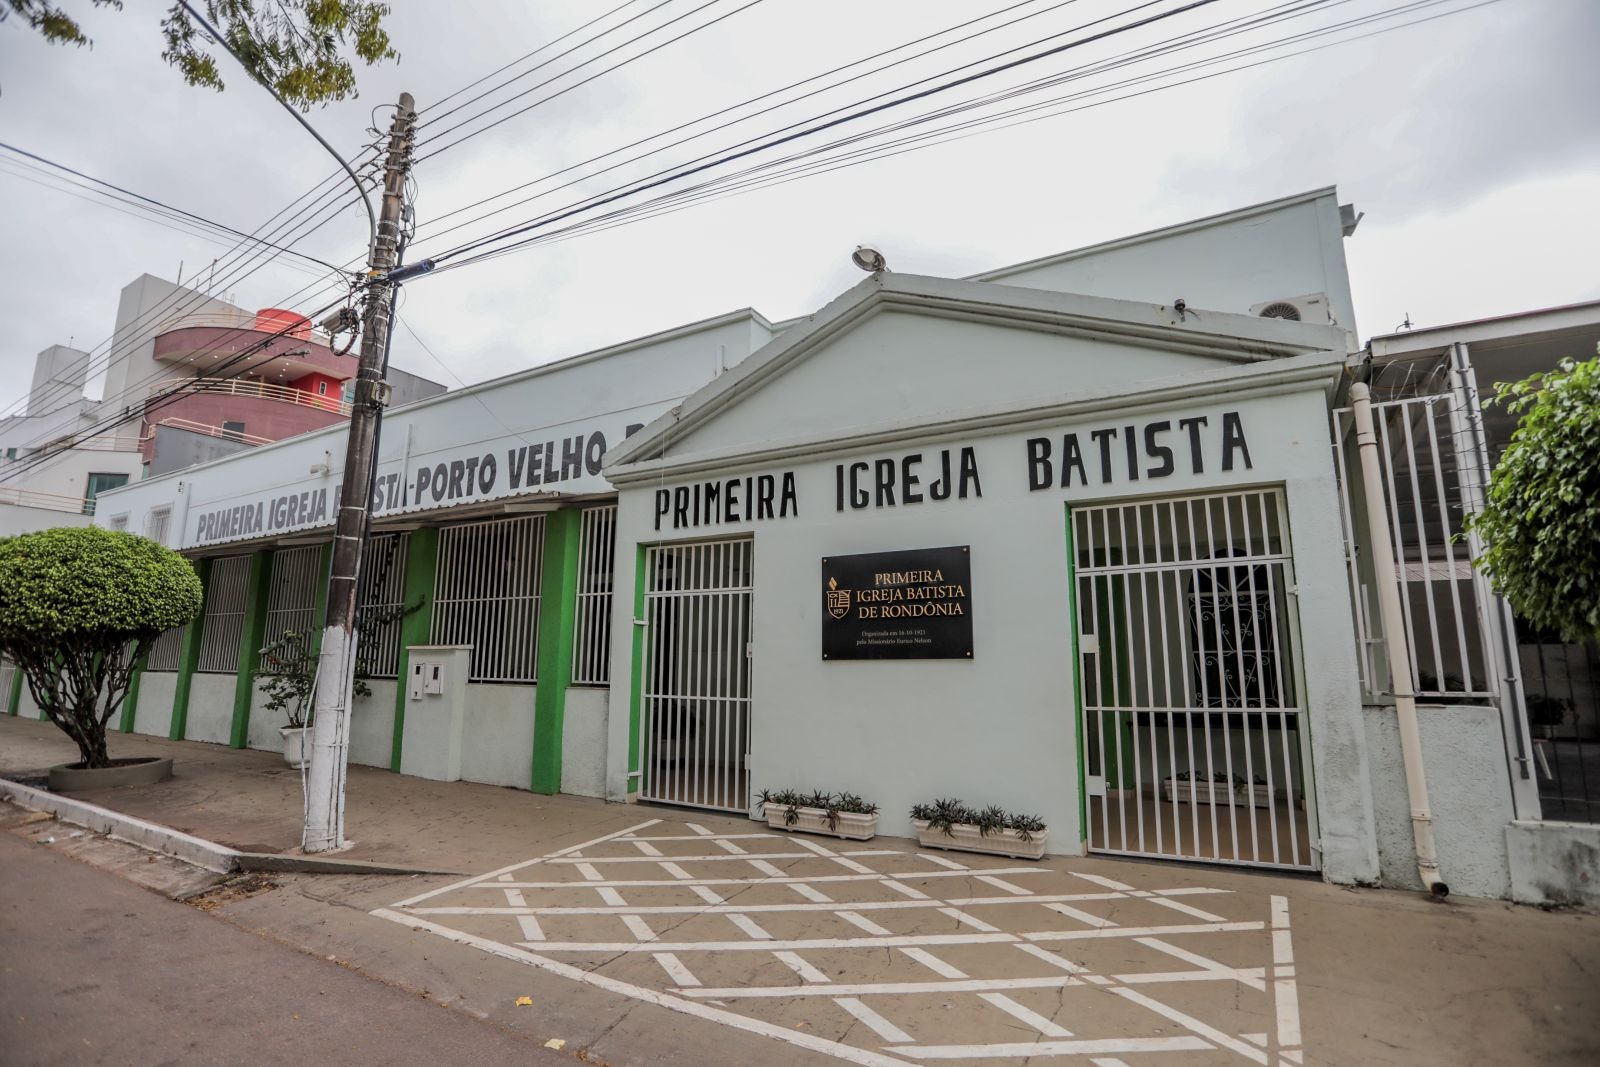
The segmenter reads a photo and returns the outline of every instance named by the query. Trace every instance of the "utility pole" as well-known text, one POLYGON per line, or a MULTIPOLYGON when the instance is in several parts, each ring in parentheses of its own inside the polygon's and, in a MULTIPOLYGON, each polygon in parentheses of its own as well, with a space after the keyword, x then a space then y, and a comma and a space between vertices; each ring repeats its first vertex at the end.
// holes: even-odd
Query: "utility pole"
POLYGON ((403 92, 391 124, 381 212, 369 258, 367 303, 334 538, 324 627, 315 689, 311 755, 306 784, 306 812, 302 846, 307 853, 342 847, 350 712, 358 643, 356 624, 360 570, 366 541, 381 408, 387 403, 388 388, 383 378, 387 340, 391 324, 394 286, 387 275, 396 266, 405 181, 410 165, 411 140, 416 116, 412 95, 403 92))

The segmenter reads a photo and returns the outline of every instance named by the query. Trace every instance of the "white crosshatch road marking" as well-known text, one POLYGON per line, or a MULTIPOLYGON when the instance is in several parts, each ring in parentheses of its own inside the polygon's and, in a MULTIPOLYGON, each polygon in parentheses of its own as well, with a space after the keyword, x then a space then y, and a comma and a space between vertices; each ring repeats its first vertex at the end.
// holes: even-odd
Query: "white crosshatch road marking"
POLYGON ((1105 1067, 1232 1062, 1304 1067, 1288 899, 1249 900, 1230 891, 1188 883, 1194 871, 1174 869, 1159 875, 1187 883, 1157 888, 1049 866, 1013 866, 884 848, 837 849, 798 835, 717 831, 704 825, 652 819, 616 833, 441 887, 372 914, 592 986, 868 1067, 959 1060, 1001 1065, 1048 1059, 1105 1067), (1205 993, 1220 984, 1236 991, 1225 997, 1205 993))

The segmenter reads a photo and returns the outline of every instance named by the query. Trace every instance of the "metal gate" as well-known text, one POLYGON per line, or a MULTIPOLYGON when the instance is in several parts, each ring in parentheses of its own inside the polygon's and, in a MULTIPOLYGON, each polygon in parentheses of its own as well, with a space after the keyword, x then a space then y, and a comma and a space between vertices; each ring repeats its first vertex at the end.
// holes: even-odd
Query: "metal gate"
POLYGON ((1299 692, 1288 530, 1281 491, 1269 489, 1072 508, 1071 517, 1078 621, 1088 847, 1094 852, 1306 869, 1315 868, 1315 818, 1302 770, 1306 738, 1299 692))
POLYGON ((650 547, 646 558, 646 659, 642 678, 641 799, 718 810, 746 812, 750 802, 747 762, 750 720, 750 674, 749 657, 753 543, 748 540, 726 540, 650 547))

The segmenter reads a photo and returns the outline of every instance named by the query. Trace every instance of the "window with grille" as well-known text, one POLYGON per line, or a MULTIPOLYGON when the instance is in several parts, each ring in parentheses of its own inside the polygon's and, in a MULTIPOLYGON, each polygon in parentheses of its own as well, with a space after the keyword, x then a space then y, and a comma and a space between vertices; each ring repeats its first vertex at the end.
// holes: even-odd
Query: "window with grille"
POLYGON ((272 559, 267 608, 263 632, 264 644, 270 644, 286 633, 293 632, 308 637, 316 626, 319 588, 322 571, 322 546, 313 545, 276 551, 272 559))
POLYGON ((239 668, 243 623, 247 603, 250 566, 250 555, 239 555, 215 559, 211 566, 204 612, 197 671, 212 673, 236 673, 239 668))
POLYGON ((571 682, 580 685, 609 685, 611 615, 613 598, 613 575, 615 559, 616 505, 587 508, 581 514, 580 541, 571 682))
POLYGON ((436 645, 473 645, 468 680, 474 682, 535 682, 537 637, 543 539, 543 517, 526 516, 446 527, 440 531, 436 574, 432 639, 436 645))
POLYGON ((147 659, 146 669, 150 671, 178 671, 180 664, 180 656, 183 639, 188 624, 164 631, 152 644, 147 659))
POLYGON ((358 660, 366 675, 375 678, 393 678, 397 677, 402 625, 407 606, 404 601, 405 576, 410 533, 374 535, 370 538, 363 561, 360 578, 358 660))
POLYGON ((152 509, 146 520, 145 536, 154 541, 164 545, 166 541, 170 514, 170 506, 152 509))
POLYGON ((113 531, 126 531, 128 527, 129 517, 127 514, 114 516, 110 519, 108 528, 113 531))

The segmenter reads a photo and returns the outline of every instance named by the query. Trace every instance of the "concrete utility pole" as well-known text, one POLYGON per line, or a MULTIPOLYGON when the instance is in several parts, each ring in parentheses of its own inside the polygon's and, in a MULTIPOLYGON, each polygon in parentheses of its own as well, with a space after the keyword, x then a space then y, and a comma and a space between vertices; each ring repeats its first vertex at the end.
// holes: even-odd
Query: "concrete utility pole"
POLYGON ((376 464, 378 416, 387 399, 388 388, 383 379, 386 346, 391 323, 394 287, 387 274, 396 266, 405 179, 410 167, 411 140, 416 116, 412 95, 403 92, 391 124, 382 207, 368 269, 368 298, 334 538, 325 619, 314 698, 312 749, 306 784, 306 812, 302 846, 307 853, 342 847, 350 710, 358 643, 356 627, 359 579, 368 526, 373 470, 376 464))

